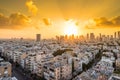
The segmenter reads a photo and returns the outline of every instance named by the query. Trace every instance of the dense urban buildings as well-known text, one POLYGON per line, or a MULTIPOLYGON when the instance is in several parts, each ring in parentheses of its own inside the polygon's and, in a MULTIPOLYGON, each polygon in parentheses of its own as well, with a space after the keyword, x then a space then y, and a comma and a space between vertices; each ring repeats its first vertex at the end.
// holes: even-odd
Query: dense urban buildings
POLYGON ((0 0, 0 80, 120 80, 120 0, 0 0))
POLYGON ((12 39, 0 40, 0 80, 10 80, 8 79, 15 80, 119 80, 120 78, 120 43, 119 32, 120 31, 116 32, 112 35, 105 35, 101 33, 97 36, 93 33, 87 33, 86 37, 82 35, 78 36, 73 35, 67 36, 69 35, 61 36, 56 36, 56 39, 44 39, 42 40, 40 39, 41 35, 37 33, 36 40, 27 40, 23 39, 22 41, 18 39, 12 39), (19 75, 20 76, 16 76, 15 74, 19 75), (37 42, 35 41, 39 41, 39 43, 37 42))

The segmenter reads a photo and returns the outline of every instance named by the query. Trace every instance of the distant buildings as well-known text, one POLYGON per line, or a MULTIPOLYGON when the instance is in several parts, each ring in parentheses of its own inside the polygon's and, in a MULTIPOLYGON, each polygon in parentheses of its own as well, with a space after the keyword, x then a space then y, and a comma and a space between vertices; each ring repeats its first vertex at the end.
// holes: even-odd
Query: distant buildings
POLYGON ((118 32, 114 32, 113 34, 107 34, 109 35, 105 34, 99 33, 99 35, 96 35, 96 34, 92 32, 93 33, 88 33, 85 35, 76 35, 78 36, 74 35, 71 35, 67 36, 69 35, 64 35, 56 36, 56 38, 59 42, 63 42, 63 41, 68 42, 72 41, 70 42, 79 41, 84 41, 82 42, 86 41, 89 42, 93 41, 91 42, 101 41, 105 41, 117 39, 120 39, 120 31, 116 31, 118 32))

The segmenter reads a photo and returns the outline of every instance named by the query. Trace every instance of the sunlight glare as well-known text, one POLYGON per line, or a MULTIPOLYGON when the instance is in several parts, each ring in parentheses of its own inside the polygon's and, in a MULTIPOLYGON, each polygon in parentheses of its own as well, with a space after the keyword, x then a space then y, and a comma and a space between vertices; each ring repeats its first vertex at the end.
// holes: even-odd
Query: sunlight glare
POLYGON ((72 35, 78 35, 78 31, 77 26, 75 22, 76 21, 70 20, 69 20, 65 22, 65 25, 64 34, 69 36, 72 35))

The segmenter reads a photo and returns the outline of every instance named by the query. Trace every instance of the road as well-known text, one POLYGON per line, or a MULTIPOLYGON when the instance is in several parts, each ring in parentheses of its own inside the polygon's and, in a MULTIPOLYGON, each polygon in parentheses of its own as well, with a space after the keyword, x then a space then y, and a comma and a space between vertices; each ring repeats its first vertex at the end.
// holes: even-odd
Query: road
POLYGON ((24 74, 22 71, 22 69, 21 71, 18 67, 12 66, 12 76, 17 78, 19 80, 33 80, 25 75, 24 74))
POLYGON ((15 66, 12 66, 12 76, 14 76, 19 80, 27 80, 24 78, 27 78, 23 75, 24 74, 19 71, 18 70, 15 66))
POLYGON ((19 72, 14 69, 12 73, 12 76, 14 76, 19 80, 25 80, 24 76, 19 73, 19 72))

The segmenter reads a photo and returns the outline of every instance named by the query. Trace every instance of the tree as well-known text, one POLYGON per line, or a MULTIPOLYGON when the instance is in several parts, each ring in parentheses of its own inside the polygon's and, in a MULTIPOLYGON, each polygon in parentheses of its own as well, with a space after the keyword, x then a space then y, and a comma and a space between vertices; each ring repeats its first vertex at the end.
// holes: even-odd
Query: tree
POLYGON ((68 49, 60 50, 60 49, 56 51, 53 53, 54 56, 61 55, 65 52, 68 51, 72 51, 72 49, 68 49))

